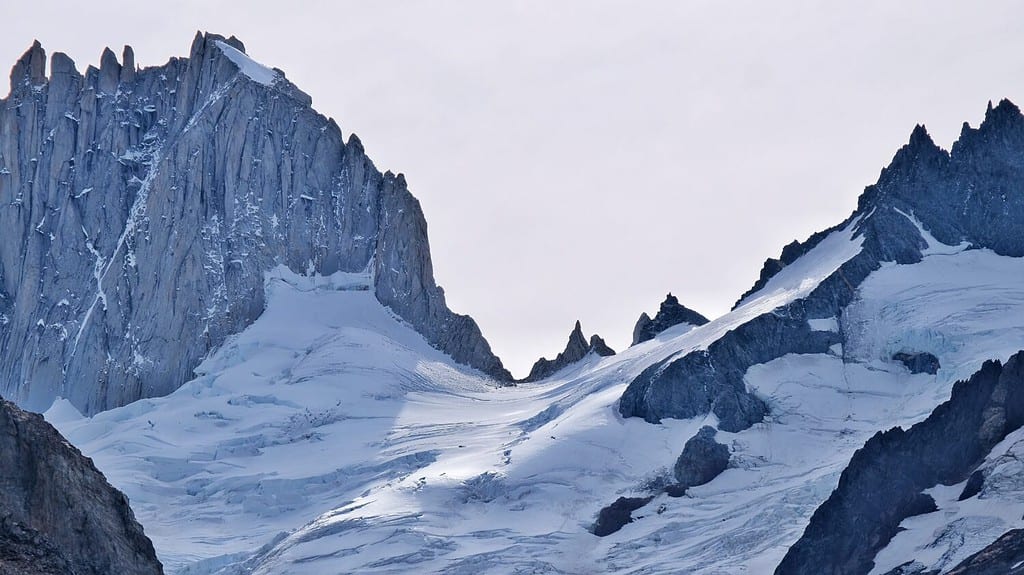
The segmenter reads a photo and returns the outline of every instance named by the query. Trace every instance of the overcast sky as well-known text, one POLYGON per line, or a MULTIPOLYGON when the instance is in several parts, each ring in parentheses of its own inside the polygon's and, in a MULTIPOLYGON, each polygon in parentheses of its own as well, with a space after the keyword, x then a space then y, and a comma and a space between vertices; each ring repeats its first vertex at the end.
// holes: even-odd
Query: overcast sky
POLYGON ((667 291, 710 318, 721 314, 755 281, 764 258, 777 256, 783 245, 842 220, 918 122, 926 125, 938 144, 948 149, 964 121, 977 125, 989 100, 1007 98, 1024 104, 1024 2, 703 2, 515 1, 490 2, 304 1, 62 2, 36 0, 3 5, 0 62, 9 67, 37 37, 48 51, 68 52, 81 69, 98 62, 103 46, 133 45, 140 66, 163 64, 172 55, 186 55, 196 29, 240 37, 253 58, 284 70, 345 133, 357 132, 379 169, 403 172, 427 215, 436 276, 455 311, 472 315, 505 363, 520 377, 538 356, 560 352, 575 319, 619 349, 627 345, 640 312, 654 312, 667 291))

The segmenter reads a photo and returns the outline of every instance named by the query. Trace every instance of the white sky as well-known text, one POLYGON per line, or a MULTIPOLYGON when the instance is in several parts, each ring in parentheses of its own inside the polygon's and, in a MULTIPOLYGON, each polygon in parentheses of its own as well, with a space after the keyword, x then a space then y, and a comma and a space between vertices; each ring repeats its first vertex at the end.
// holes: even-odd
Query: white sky
POLYGON ((755 280, 764 258, 777 256, 784 244, 836 223, 851 211, 863 186, 871 184, 916 123, 925 123, 938 143, 948 148, 965 120, 977 125, 988 101, 1006 97, 1024 105, 1024 2, 778 2, 444 1, 293 1, 70 2, 5 0, 1 9, 0 66, 11 66, 36 37, 49 52, 66 51, 82 69, 97 64, 103 47, 131 44, 140 66, 163 64, 171 55, 186 55, 196 29, 240 37, 253 58, 281 69, 348 133, 357 132, 379 169, 405 173, 427 216, 436 276, 454 310, 474 316, 497 353, 518 377, 540 356, 560 352, 577 317, 587 333, 600 332, 616 350, 628 345, 634 322, 642 311, 653 312, 668 290, 709 318, 724 313, 755 280))

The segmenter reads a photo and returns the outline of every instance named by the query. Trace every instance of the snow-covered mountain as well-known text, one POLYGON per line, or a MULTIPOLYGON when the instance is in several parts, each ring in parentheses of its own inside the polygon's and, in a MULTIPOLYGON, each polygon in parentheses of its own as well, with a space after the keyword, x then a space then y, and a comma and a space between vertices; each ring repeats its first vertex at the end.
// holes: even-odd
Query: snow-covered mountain
POLYGON ((354 135, 345 142, 336 123, 311 109, 311 100, 280 73, 247 58, 241 41, 198 33, 187 58, 173 58, 163 66, 137 69, 131 48, 126 47, 121 62, 108 48, 99 65, 80 74, 66 54, 54 53, 46 75, 46 54, 37 42, 12 69, 10 94, 0 103, 0 393, 27 407, 42 411, 59 395, 87 414, 170 392, 192 377, 192 369, 230 335, 243 329, 263 312, 263 275, 280 264, 304 273, 369 272, 374 279, 371 288, 376 297, 448 354, 501 380, 511 379, 471 318, 447 310, 443 291, 434 283, 424 218, 403 177, 377 171, 354 135))
MULTIPOLYGON (((594 355, 542 382, 501 389, 437 351, 373 299, 367 276, 301 277, 282 269, 268 279, 268 311, 199 367, 202 375, 167 397, 145 400, 84 419, 60 403, 46 415, 129 496, 170 573, 247 573, 408 572, 475 573, 548 572, 765 573, 774 568, 833 488, 852 455, 877 431, 921 421, 948 396, 953 382, 972 374, 986 357, 1005 357, 1024 346, 1024 261, 983 250, 956 250, 928 237, 929 249, 918 264, 887 264, 868 278, 842 320, 811 321, 813 328, 848 340, 821 354, 788 354, 747 370, 746 384, 769 408, 767 419, 735 434, 719 430, 716 440, 730 448, 729 469, 676 499, 661 491, 676 481, 672 469, 683 446, 703 425, 718 425, 714 414, 653 424, 619 415, 617 405, 629 382, 653 365, 688 349, 706 347, 762 309, 775 309, 781 294, 805 292, 803 274, 732 312, 701 327, 682 326, 607 358, 594 355), (621 496, 655 497, 634 515, 635 521, 606 538, 589 533, 599 510, 621 496), (908 347, 936 354, 942 365, 937 374, 912 373, 891 355, 908 347)), ((858 245, 845 228, 809 253, 820 276, 841 259, 825 253, 858 245)), ((1019 523, 1000 505, 990 529, 951 555, 960 559, 1019 523)))
MULTIPOLYGON (((786 247, 730 312, 710 321, 669 299, 655 317, 638 322, 635 344, 616 355, 603 355, 577 325, 561 358, 529 382, 506 387, 484 372, 502 376, 474 325, 445 340, 431 316, 416 313, 420 290, 391 290, 387 277, 430 277, 424 233, 399 233, 389 226, 415 204, 397 178, 380 177, 379 199, 394 191, 404 207, 351 220, 374 231, 373 246, 350 253, 355 227, 334 227, 329 247, 306 241, 321 220, 297 215, 270 255, 253 247, 247 254, 261 263, 242 276, 260 308, 200 347, 194 378, 162 397, 149 397, 86 417, 79 414, 133 399, 118 392, 108 403, 58 399, 45 415, 129 497, 169 574, 330 573, 915 573, 946 572, 991 544, 1004 550, 1024 523, 1020 498, 1021 358, 1008 361, 1024 344, 1024 118, 1005 100, 976 129, 967 125, 950 151, 941 150, 919 126, 844 222, 786 247)), ((179 119, 180 135, 195 129, 215 164, 251 140, 220 129, 224 117, 250 118, 249 99, 314 115, 304 97, 283 76, 244 57, 240 42, 201 35, 185 68, 210 67, 209 87, 223 80, 243 93, 213 100, 218 113, 201 125, 179 119)), ((149 292, 133 283, 145 241, 132 238, 132 265, 96 265, 94 312, 149 292)), ((49 320, 39 330, 3 331, 5 347, 17 333, 32 337, 11 365, 43 376, 60 373, 38 351, 49 320)), ((22 71, 24 99, 54 89, 37 90, 31 50, 22 71)), ((266 211, 230 212, 239 229, 251 229, 266 211)), ((318 215, 327 197, 298 195, 296 203, 318 215)), ((31 299, 50 292, 50 277, 32 277, 31 299)), ((350 211, 353 187, 342 182, 334 200, 350 211)), ((254 194, 274 196, 258 178, 245 184, 254 194)), ((108 351, 127 345, 109 336, 94 344, 108 351)), ((190 283, 201 299, 221 284, 190 283)), ((423 226, 418 208, 398 230, 423 226)), ((82 383, 79 397, 111 396, 82 383)), ((173 178, 175 172, 156 169, 139 179, 173 178)), ((202 334, 205 325, 186 323, 174 327, 202 334)), ((129 254, 118 242, 100 254, 129 254)), ((354 144, 339 143, 343 166, 354 144)), ((146 381, 141 374, 118 375, 121 381, 146 381)), ((411 284, 436 294, 432 280, 411 284)), ((181 210, 173 193, 167 209, 181 210)), ((324 134, 338 133, 323 118, 324 134)))

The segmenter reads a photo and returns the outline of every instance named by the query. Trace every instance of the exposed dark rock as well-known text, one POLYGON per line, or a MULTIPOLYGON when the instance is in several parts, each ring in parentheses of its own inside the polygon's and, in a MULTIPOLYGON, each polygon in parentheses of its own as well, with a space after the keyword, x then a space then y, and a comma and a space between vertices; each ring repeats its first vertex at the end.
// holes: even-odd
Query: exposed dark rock
POLYGON ((541 380, 568 366, 581 360, 591 353, 601 356, 609 356, 615 353, 598 335, 594 334, 588 342, 582 331, 581 323, 577 321, 569 337, 565 350, 557 355, 554 360, 542 358, 535 362, 529 374, 523 381, 528 382, 541 380))
POLYGON ((777 575, 800 574, 862 574, 871 571, 876 553, 887 544, 898 531, 900 522, 907 517, 934 510, 934 501, 921 492, 938 484, 950 485, 963 481, 974 467, 1008 434, 1024 425, 1024 354, 1022 350, 1003 365, 996 361, 988 361, 968 380, 955 383, 950 399, 936 408, 927 419, 905 431, 898 427, 875 435, 854 455, 830 497, 814 513, 803 535, 789 550, 776 571, 777 575))
POLYGON ((0 575, 57 574, 97 575, 122 574, 157 575, 163 572, 151 543, 135 519, 125 496, 109 485, 90 460, 69 444, 41 416, 22 411, 9 402, 0 400, 0 575))
POLYGON ((605 357, 615 355, 615 351, 609 346, 606 343, 599 335, 593 334, 590 339, 589 346, 590 350, 600 356, 605 357))
POLYGON ((1004 534, 996 541, 979 552, 971 556, 947 573, 947 575, 1024 575, 1024 529, 1014 529, 1004 534))
POLYGON ((972 497, 980 493, 984 485, 985 478, 983 473, 980 469, 973 472, 970 476, 957 500, 959 501, 963 501, 972 497))
POLYGON ((633 345, 652 339, 658 334, 673 326, 685 323, 695 326, 705 325, 709 320, 702 315, 680 304, 676 297, 669 293, 661 304, 659 310, 653 319, 643 312, 634 328, 632 344, 633 345))
POLYGON ((592 529, 593 534, 603 537, 619 531, 623 526, 633 521, 631 516, 632 512, 642 507, 651 501, 654 497, 620 497, 614 503, 600 510, 597 520, 592 529))
POLYGON ((915 561, 909 561, 885 573, 884 575, 939 575, 939 570, 929 570, 920 563, 915 561))
POLYGON ((747 391, 743 378, 748 367, 790 353, 823 353, 840 340, 837 333, 810 330, 804 310, 794 306, 789 311, 795 315, 786 317, 785 313, 767 314, 740 326, 709 346, 707 350, 690 353, 679 359, 654 364, 641 373, 629 386, 620 401, 620 412, 625 416, 640 416, 653 424, 665 417, 684 419, 714 412, 718 416, 720 429, 733 432, 745 429, 762 419, 767 412, 767 407, 762 400, 747 391))
POLYGON ((196 34, 188 58, 173 58, 162 66, 138 69, 128 47, 119 63, 113 50, 104 50, 99 67, 80 73, 67 55, 53 54, 50 79, 45 76, 45 52, 36 42, 11 70, 11 92, 0 107, 0 393, 24 406, 42 411, 60 394, 86 414, 169 393, 191 378, 200 360, 263 313, 265 273, 281 264, 298 273, 370 272, 376 298, 454 359, 505 381, 512 381, 471 318, 451 312, 434 280, 424 217, 403 176, 377 170, 354 135, 345 142, 338 124, 311 109, 311 99, 277 72, 265 71, 270 80, 249 77, 232 58, 245 59, 240 41, 211 34, 196 34))
POLYGON ((702 485, 709 482, 727 469, 730 457, 730 451, 728 446, 718 443, 715 439, 717 432, 713 427, 705 426, 700 429, 696 435, 687 441, 681 454, 676 461, 674 468, 674 475, 677 483, 665 489, 672 496, 681 496, 691 487, 702 485))
POLYGON ((841 334, 808 335, 805 318, 840 317, 863 280, 884 262, 907 264, 920 262, 926 243, 912 217, 942 243, 957 245, 964 242, 1009 256, 1024 256, 1024 194, 1019 193, 1024 177, 1024 117, 1014 105, 1005 100, 989 112, 979 129, 966 128, 950 154, 937 147, 922 126, 915 127, 908 144, 900 149, 874 185, 866 187, 853 214, 838 226, 812 236, 807 242, 787 245, 781 259, 767 263, 754 289, 744 295, 738 306, 762 289, 779 271, 819 245, 828 234, 855 224, 854 235, 862 241, 862 251, 839 267, 806 297, 756 317, 705 348, 649 368, 628 385, 620 403, 621 415, 656 422, 664 418, 686 418, 713 412, 720 417, 720 430, 739 431, 761 420, 767 409, 762 400, 747 392, 742 378, 749 366, 773 360, 787 353, 820 353, 842 340, 841 334))
POLYGON ((927 352, 918 352, 914 353, 904 352, 898 352, 893 355, 891 359, 902 362, 913 374, 927 373, 932 375, 936 374, 940 367, 939 359, 932 354, 927 352))

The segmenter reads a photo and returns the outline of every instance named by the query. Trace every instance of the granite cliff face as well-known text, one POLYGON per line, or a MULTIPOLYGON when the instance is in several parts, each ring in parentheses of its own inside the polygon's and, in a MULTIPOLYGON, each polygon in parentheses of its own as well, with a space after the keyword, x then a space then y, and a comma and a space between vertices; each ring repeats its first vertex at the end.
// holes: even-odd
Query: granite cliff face
POLYGON ((124 495, 110 486, 91 461, 69 444, 40 416, 22 411, 9 402, 0 400, 0 573, 7 575, 49 574, 106 575, 113 573, 129 575, 160 575, 163 571, 152 544, 136 521, 124 495))
POLYGON ((82 412, 93 413, 146 397, 167 394, 192 377, 192 368, 230 335, 248 326, 262 311, 264 273, 280 264, 302 273, 330 274, 336 271, 371 271, 376 297, 451 357, 506 382, 511 379, 471 318, 451 312, 433 278, 425 220, 403 177, 377 171, 354 135, 344 142, 338 124, 311 109, 311 99, 276 71, 248 59, 239 40, 198 33, 187 58, 173 58, 163 66, 137 69, 131 49, 126 47, 120 61, 111 50, 104 51, 100 66, 79 73, 67 55, 53 53, 48 76, 44 49, 36 42, 11 70, 11 94, 0 103, 0 395, 40 411, 57 396, 67 397, 82 412))

